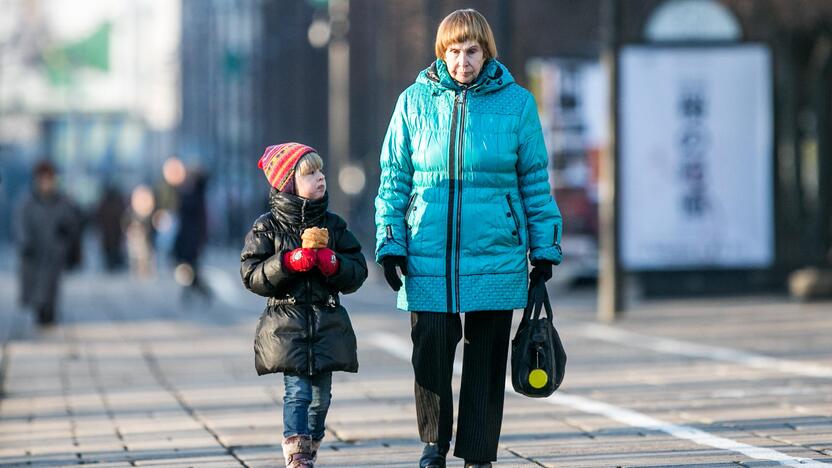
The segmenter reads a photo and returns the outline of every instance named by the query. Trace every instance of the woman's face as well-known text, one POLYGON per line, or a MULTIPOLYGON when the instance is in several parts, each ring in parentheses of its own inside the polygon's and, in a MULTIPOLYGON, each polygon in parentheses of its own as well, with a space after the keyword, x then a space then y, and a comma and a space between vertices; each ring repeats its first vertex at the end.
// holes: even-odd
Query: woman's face
POLYGON ((466 41, 466 42, 450 44, 446 49, 444 60, 453 79, 459 83, 464 84, 470 84, 476 79, 480 72, 484 62, 484 56, 482 46, 476 41, 466 41))
POLYGON ((313 200, 321 199, 326 191, 326 182, 324 174, 321 170, 316 170, 316 171, 306 175, 302 175, 298 172, 295 173, 295 189, 298 196, 313 200))

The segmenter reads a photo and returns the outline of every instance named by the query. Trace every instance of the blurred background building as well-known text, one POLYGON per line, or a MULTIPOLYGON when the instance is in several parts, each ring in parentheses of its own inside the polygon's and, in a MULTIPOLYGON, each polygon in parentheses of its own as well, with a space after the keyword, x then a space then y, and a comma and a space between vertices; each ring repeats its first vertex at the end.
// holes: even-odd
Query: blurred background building
MULTIPOLYGON (((9 208, 28 181, 28 168, 42 155, 57 162, 67 190, 88 207, 109 179, 127 192, 137 185, 163 186, 162 163, 174 155, 187 166, 200 165, 209 175, 209 233, 211 242, 237 247, 253 218, 265 209, 267 187, 255 163, 266 145, 297 140, 318 148, 324 157, 334 203, 370 252, 374 232, 372 203, 378 184, 378 152, 397 96, 432 59, 436 26, 449 11, 474 6, 490 19, 501 57, 521 84, 535 92, 547 140, 554 191, 566 219, 565 249, 571 279, 592 281, 597 273, 600 156, 613 143, 620 157, 620 234, 623 267, 639 279, 647 294, 783 289, 788 272, 807 265, 828 267, 832 261, 832 2, 825 0, 477 0, 142 0, 122 1, 0 0, 0 131, 0 219, 8 219, 9 208), (601 58, 609 51, 616 55, 619 75, 613 84, 601 58), (610 91, 615 91, 616 113, 610 110, 610 91)), ((0 238, 9 238, 8 223, 0 223, 0 238)))
POLYGON ((85 206, 92 205, 109 179, 123 187, 129 187, 154 176, 164 157, 175 152, 176 132, 180 120, 178 47, 180 32, 178 4, 162 0, 145 0, 122 2, 92 0, 83 2, 3 0, 0 4, 3 13, 0 26, 0 161, 3 179, 0 195, 0 235, 8 240, 10 204, 28 182, 29 168, 38 158, 49 157, 60 169, 66 190, 85 206))

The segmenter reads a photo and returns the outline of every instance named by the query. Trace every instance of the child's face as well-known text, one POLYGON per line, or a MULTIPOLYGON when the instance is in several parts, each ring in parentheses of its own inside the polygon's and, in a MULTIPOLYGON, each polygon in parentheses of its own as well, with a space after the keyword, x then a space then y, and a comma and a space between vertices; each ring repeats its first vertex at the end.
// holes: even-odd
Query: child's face
POLYGON ((317 170, 314 172, 306 175, 302 175, 298 172, 295 173, 295 188, 298 196, 313 200, 317 200, 322 198, 326 191, 326 182, 324 174, 321 170, 317 170))

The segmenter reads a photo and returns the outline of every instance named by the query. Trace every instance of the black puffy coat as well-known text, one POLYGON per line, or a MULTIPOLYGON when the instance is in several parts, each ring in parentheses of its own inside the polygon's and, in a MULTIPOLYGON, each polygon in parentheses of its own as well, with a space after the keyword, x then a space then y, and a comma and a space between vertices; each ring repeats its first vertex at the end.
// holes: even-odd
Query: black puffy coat
POLYGON ((358 241, 348 229, 345 220, 327 210, 328 195, 317 202, 274 190, 270 196, 270 212, 259 217, 246 237, 241 256, 241 277, 246 288, 259 295, 269 297, 266 308, 260 318, 255 339, 255 366, 259 375, 278 372, 306 375, 335 371, 358 372, 356 340, 348 314, 339 301, 339 294, 355 292, 367 278, 367 266, 358 241), (329 248, 335 252, 340 264, 339 271, 327 278, 316 268, 304 273, 289 273, 282 263, 283 254, 301 246, 300 236, 304 229, 312 226, 328 228, 329 234, 329 248))

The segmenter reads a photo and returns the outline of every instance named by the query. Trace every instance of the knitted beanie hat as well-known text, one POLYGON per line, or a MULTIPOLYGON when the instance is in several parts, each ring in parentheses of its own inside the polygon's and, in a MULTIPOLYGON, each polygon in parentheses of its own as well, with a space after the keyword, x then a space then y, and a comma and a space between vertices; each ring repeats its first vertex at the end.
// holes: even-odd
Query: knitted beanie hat
POLYGON ((294 193, 294 176, 297 164, 304 155, 310 153, 318 153, 314 148, 298 143, 290 142, 267 147, 263 155, 258 162, 258 167, 263 170, 271 186, 280 191, 294 193))

